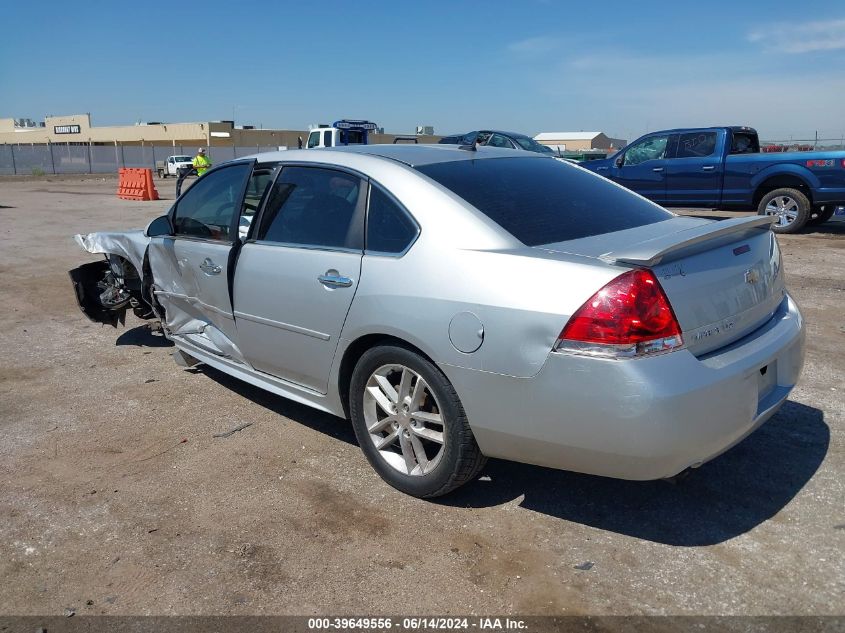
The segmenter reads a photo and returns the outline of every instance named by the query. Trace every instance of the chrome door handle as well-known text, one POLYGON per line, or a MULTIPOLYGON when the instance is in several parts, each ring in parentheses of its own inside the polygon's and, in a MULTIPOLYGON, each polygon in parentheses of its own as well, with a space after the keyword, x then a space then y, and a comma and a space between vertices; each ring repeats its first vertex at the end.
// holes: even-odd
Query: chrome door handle
POLYGON ((702 169, 704 171, 713 171, 715 168, 715 166, 709 165, 705 165, 707 166, 703 166, 702 169))
POLYGON ((655 167, 651 169, 654 172, 663 172, 665 168, 661 167, 655 167))
POLYGON ((348 287, 352 286, 353 282, 350 278, 340 275, 337 270, 332 269, 325 272, 325 274, 318 276, 318 281, 325 286, 334 287, 348 287))
POLYGON ((205 258, 199 267, 203 272, 209 275, 216 275, 222 273, 222 267, 214 264, 210 258, 205 258))

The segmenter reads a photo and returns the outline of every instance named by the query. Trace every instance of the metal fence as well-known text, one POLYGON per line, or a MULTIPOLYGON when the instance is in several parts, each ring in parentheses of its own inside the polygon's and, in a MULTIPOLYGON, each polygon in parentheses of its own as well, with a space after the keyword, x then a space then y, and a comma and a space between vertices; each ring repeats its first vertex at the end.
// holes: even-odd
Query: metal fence
POLYGON ((845 149, 845 139, 841 138, 814 138, 812 139, 792 139, 760 140, 761 151, 765 153, 778 152, 811 151, 840 151, 845 149))
MULTIPOLYGON (((122 167, 155 169, 158 161, 162 162, 172 155, 195 155, 195 146, 117 146, 45 144, 41 145, 0 145, 0 175, 82 174, 100 174, 115 173, 122 167)), ((279 147, 257 146, 239 147, 212 147, 207 150, 213 165, 258 153, 276 151, 279 147)))

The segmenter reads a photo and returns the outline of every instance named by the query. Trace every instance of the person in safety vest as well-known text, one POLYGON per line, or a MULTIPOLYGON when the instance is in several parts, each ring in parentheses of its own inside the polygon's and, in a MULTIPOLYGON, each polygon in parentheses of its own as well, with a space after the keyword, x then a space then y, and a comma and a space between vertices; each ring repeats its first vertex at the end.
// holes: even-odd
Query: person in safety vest
POLYGON ((193 174, 201 177, 211 167, 212 163, 205 153, 205 149, 201 147, 192 161, 192 166, 190 169, 186 167, 179 170, 176 186, 176 194, 177 198, 181 195, 181 191, 183 182, 186 177, 193 174))
POLYGON ((212 164, 210 160, 205 153, 205 149, 201 147, 198 151, 192 162, 193 167, 196 171, 198 176, 202 176, 210 168, 212 164))

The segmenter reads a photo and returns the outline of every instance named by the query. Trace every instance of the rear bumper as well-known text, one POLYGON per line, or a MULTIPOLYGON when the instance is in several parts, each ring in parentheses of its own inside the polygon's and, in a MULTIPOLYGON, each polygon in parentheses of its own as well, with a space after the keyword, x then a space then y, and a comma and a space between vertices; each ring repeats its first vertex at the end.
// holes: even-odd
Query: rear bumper
POLYGON ((488 456, 623 479, 646 480, 672 476, 692 466, 700 465, 736 444, 776 413, 797 381, 804 361, 804 325, 796 304, 787 296, 772 319, 753 333, 727 347, 699 359, 685 349, 650 358, 616 361, 552 353, 542 370, 532 378, 516 378, 447 366, 443 368, 460 396, 481 451, 488 456))

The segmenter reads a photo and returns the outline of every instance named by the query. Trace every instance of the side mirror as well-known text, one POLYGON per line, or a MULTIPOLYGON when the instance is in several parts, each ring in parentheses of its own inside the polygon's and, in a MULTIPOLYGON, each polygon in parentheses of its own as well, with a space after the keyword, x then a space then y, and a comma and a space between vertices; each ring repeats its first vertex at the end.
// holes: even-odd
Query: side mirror
POLYGON ((622 167, 622 166, 624 162, 624 155, 619 155, 615 160, 614 162, 616 167, 622 167))
POLYGON ((163 215, 151 221, 144 231, 145 236, 152 238, 152 237, 156 237, 173 235, 173 228, 170 220, 169 215, 163 215))

